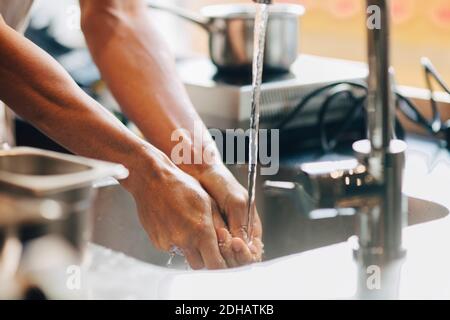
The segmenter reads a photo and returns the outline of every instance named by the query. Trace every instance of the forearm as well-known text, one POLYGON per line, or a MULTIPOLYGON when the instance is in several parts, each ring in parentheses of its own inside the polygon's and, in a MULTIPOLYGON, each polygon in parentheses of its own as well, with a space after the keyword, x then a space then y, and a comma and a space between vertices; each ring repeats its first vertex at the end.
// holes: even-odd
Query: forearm
POLYGON ((8 27, 0 22, 0 98, 19 115, 32 123, 39 129, 75 153, 85 156, 124 164, 133 172, 139 164, 135 154, 144 154, 149 146, 134 135, 108 112, 82 91, 67 74, 58 63, 40 49, 8 27))
MULTIPOLYGON (((82 27, 91 52, 108 86, 126 114, 139 128, 147 139, 157 147, 170 156, 172 149, 179 141, 171 141, 171 136, 174 131, 181 128, 186 129, 188 133, 182 141, 188 144, 191 151, 191 160, 199 159, 207 147, 212 151, 213 141, 189 99, 187 93, 176 72, 174 60, 165 44, 152 24, 143 1, 137 0, 124 1, 110 0, 103 1, 81 0, 82 16, 82 27), (194 143, 195 139, 201 143, 194 143)), ((202 165, 179 165, 182 169, 194 175, 206 165, 204 160, 202 165)), ((216 162, 220 157, 217 153, 216 162)))

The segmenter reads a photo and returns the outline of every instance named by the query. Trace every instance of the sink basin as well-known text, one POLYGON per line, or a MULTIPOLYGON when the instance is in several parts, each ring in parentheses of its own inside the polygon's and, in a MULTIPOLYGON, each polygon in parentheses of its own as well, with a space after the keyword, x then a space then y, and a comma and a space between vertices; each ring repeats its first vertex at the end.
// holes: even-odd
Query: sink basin
MULTIPOLYGON (((257 181, 258 210, 262 218, 264 230, 265 259, 270 260, 302 252, 343 242, 354 234, 354 215, 336 215, 321 219, 311 219, 308 213, 302 212, 288 201, 280 197, 264 195, 262 188, 264 178, 257 181)), ((140 225, 132 197, 121 186, 111 186, 101 190, 94 206, 96 212, 93 242, 154 265, 166 267, 169 257, 167 253, 157 251, 151 244, 146 234, 140 225)), ((443 218, 449 214, 447 208, 431 202, 414 198, 409 198, 409 224, 418 224, 443 218)), ((243 182, 246 178, 246 166, 237 166, 230 168, 236 177, 243 182)), ((292 174, 289 170, 281 170, 276 177, 269 177, 274 180, 282 180, 292 174)))
MULTIPOLYGON (((102 246, 91 245, 93 259, 90 271, 93 279, 97 279, 92 287, 95 297, 121 299, 206 299, 213 300, 260 299, 264 300, 287 299, 448 299, 450 295, 450 279, 448 272, 450 265, 450 255, 448 251, 450 219, 449 213, 448 184, 450 177, 450 154, 434 144, 416 138, 408 142, 409 146, 405 171, 404 193, 409 196, 409 226, 404 233, 404 245, 407 251, 406 258, 393 265, 382 266, 384 284, 379 292, 366 291, 367 270, 358 268, 352 253, 353 241, 346 241, 353 235, 355 218, 348 211, 340 212, 330 210, 319 219, 306 211, 308 207, 264 189, 264 180, 260 176, 257 182, 257 206, 263 222, 266 262, 234 270, 185 272, 184 268, 167 268, 169 256, 154 249, 139 223, 132 197, 119 186, 111 186, 100 191, 95 207, 96 219, 94 231, 94 242, 102 246), (247 290, 235 290, 243 285, 247 290)), ((289 181, 299 168, 299 163, 322 160, 311 154, 305 154, 282 159, 279 173, 269 180, 276 181, 289 181)), ((230 167, 236 178, 246 185, 246 166, 230 167)))

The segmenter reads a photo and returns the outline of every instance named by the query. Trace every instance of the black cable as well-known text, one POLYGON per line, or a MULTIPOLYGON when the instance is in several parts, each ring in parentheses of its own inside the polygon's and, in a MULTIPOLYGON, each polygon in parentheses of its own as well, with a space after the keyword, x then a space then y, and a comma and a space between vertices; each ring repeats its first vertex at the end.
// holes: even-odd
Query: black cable
POLYGON ((432 77, 439 84, 441 88, 449 94, 450 94, 450 90, 444 82, 442 78, 428 58, 423 57, 421 60, 421 63, 424 69, 427 86, 430 92, 430 102, 432 110, 433 115, 431 120, 430 125, 434 133, 437 134, 442 128, 443 124, 441 119, 441 115, 435 97, 435 92, 433 88, 432 81, 432 77))
POLYGON ((294 119, 297 114, 301 112, 306 105, 314 98, 318 96, 323 92, 332 88, 336 86, 345 84, 361 89, 365 90, 367 94, 367 87, 363 84, 357 82, 349 81, 340 81, 342 82, 337 82, 329 84, 323 87, 317 89, 313 91, 304 97, 298 105, 286 116, 275 127, 279 129, 283 129, 294 119))
POLYGON ((350 85, 342 84, 332 89, 328 96, 325 100, 319 112, 318 120, 318 124, 320 135, 320 139, 323 151, 328 152, 332 151, 337 145, 341 136, 343 135, 345 131, 349 129, 351 125, 359 114, 363 106, 363 101, 365 101, 366 97, 359 98, 355 97, 355 96, 350 85), (344 121, 340 128, 334 133, 334 138, 330 139, 328 138, 327 134, 325 116, 333 101, 342 95, 347 97, 348 100, 352 101, 351 108, 344 117, 344 121))
POLYGON ((433 126, 433 121, 431 122, 422 115, 417 109, 413 102, 408 98, 404 96, 398 92, 396 92, 396 95, 398 103, 398 108, 406 118, 422 127, 427 130, 430 134, 434 135, 435 133, 433 126))
MULTIPOLYGON (((340 82, 331 83, 315 90, 306 95, 295 108, 286 115, 275 127, 281 130, 285 128, 305 107, 314 98, 329 90, 319 111, 318 119, 318 123, 321 145, 324 152, 330 152, 337 146, 339 139, 350 127, 364 109, 364 105, 368 94, 368 89, 366 85, 362 83, 353 81, 338 81, 340 82), (334 100, 342 96, 347 96, 347 99, 351 101, 351 105, 350 109, 344 118, 342 125, 334 132, 334 138, 329 139, 326 128, 326 115, 334 100), (362 89, 365 93, 360 97, 356 97, 354 93, 355 89, 362 89)), ((432 114, 431 120, 428 120, 418 109, 411 100, 397 91, 395 92, 396 100, 396 107, 406 118, 427 130, 431 135, 436 136, 443 133, 445 135, 448 147, 450 147, 450 120, 445 123, 442 122, 441 114, 435 96, 435 92, 432 85, 432 78, 436 81, 444 91, 450 95, 450 89, 446 84, 429 59, 423 57, 421 62, 424 69, 427 85, 430 92, 430 102, 432 114)), ((396 132, 399 136, 404 137, 405 131, 397 116, 395 120, 396 132)))
POLYGON ((398 106, 401 112, 411 121, 426 129, 431 135, 436 136, 443 134, 447 143, 447 148, 450 148, 450 121, 443 123, 438 104, 435 97, 435 91, 432 84, 432 80, 434 79, 444 92, 450 95, 450 88, 447 86, 442 77, 428 58, 422 57, 421 63, 424 70, 427 87, 430 93, 430 103, 432 116, 430 121, 415 107, 411 100, 396 92, 397 98, 400 102, 398 106))

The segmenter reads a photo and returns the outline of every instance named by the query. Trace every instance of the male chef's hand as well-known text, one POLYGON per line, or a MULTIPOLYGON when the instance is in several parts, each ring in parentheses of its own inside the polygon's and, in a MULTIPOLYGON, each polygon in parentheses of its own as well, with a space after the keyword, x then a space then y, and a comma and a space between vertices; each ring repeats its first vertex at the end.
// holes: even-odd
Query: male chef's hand
POLYGON ((235 179, 225 166, 215 166, 201 175, 202 180, 198 180, 175 166, 167 156, 156 149, 152 149, 148 162, 143 156, 142 161, 137 161, 135 168, 130 166, 130 177, 124 182, 124 186, 129 190, 135 199, 141 222, 152 242, 159 250, 170 251, 174 246, 182 250, 188 262, 193 269, 219 269, 229 267, 237 267, 261 260, 262 250, 262 230, 259 216, 255 216, 253 244, 248 245, 245 229, 247 200, 246 191, 235 179))
POLYGON ((235 267, 261 261, 263 252, 262 233, 262 225, 257 211, 255 214, 253 226, 252 238, 248 240, 247 227, 247 215, 248 195, 247 191, 235 178, 222 162, 202 172, 197 178, 205 189, 217 204, 217 211, 213 211, 214 223, 217 231, 217 235, 222 255, 225 259, 229 267, 235 267))
POLYGON ((124 186, 129 190, 134 197, 142 224, 152 242, 159 250, 170 251, 174 246, 182 250, 188 262, 193 269, 219 269, 228 267, 220 252, 212 215, 213 201, 197 180, 176 167, 165 154, 155 149, 150 161, 142 160, 136 169, 131 168, 129 178, 124 182, 124 186))
MULTIPOLYGON (((204 149, 212 140, 204 125, 200 134, 196 132, 195 123, 202 123, 178 74, 174 59, 163 38, 158 31, 154 19, 149 18, 146 0, 111 1, 80 0, 82 29, 93 58, 102 74, 102 78, 129 119, 134 122, 149 142, 167 155, 171 155, 176 143, 170 139, 173 133, 181 128, 188 132, 187 140, 195 141, 203 136, 205 145, 192 143, 192 154, 204 154, 204 149), (124 74, 128 76, 124 86, 124 74)), ((152 239, 161 249, 168 250, 173 245, 177 245, 185 251, 193 267, 199 267, 202 263, 209 267, 221 267, 217 237, 212 221, 211 202, 210 197, 217 203, 219 214, 213 215, 219 219, 221 213, 227 221, 225 225, 234 239, 221 239, 223 256, 227 257, 230 252, 237 256, 228 265, 249 263, 260 259, 262 251, 261 234, 261 226, 258 217, 255 221, 254 254, 250 254, 253 246, 247 246, 243 227, 246 223, 247 193, 220 161, 214 166, 205 165, 177 164, 184 174, 166 158, 159 169, 136 170, 141 173, 129 179, 133 187, 129 188, 137 201, 141 219, 152 239)), ((225 236, 225 230, 219 231, 218 236, 225 236)))

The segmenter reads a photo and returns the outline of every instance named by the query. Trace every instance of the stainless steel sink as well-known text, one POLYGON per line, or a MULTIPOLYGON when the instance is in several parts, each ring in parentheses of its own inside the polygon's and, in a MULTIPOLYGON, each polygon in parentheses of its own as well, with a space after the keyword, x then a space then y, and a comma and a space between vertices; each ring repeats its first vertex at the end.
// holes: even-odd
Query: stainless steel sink
MULTIPOLYGON (((345 241, 355 233, 354 216, 336 213, 328 212, 331 217, 320 219, 311 219, 309 212, 302 212, 300 207, 287 199, 280 196, 265 194, 262 188, 263 181, 260 177, 257 184, 258 209, 262 219, 264 228, 265 259, 269 260, 345 241)), ((100 191, 95 207, 96 216, 94 230, 94 242, 146 262, 156 265, 165 267, 168 260, 168 254, 155 250, 139 223, 133 199, 121 186, 111 186, 100 191)), ((427 201, 410 198, 409 203, 410 212, 409 217, 410 224, 416 224, 443 218, 448 214, 448 210, 444 207, 427 201)), ((276 177, 269 177, 274 180, 287 180, 295 168, 282 169, 276 177)), ((236 177, 243 182, 246 178, 246 166, 231 168, 236 177)))

